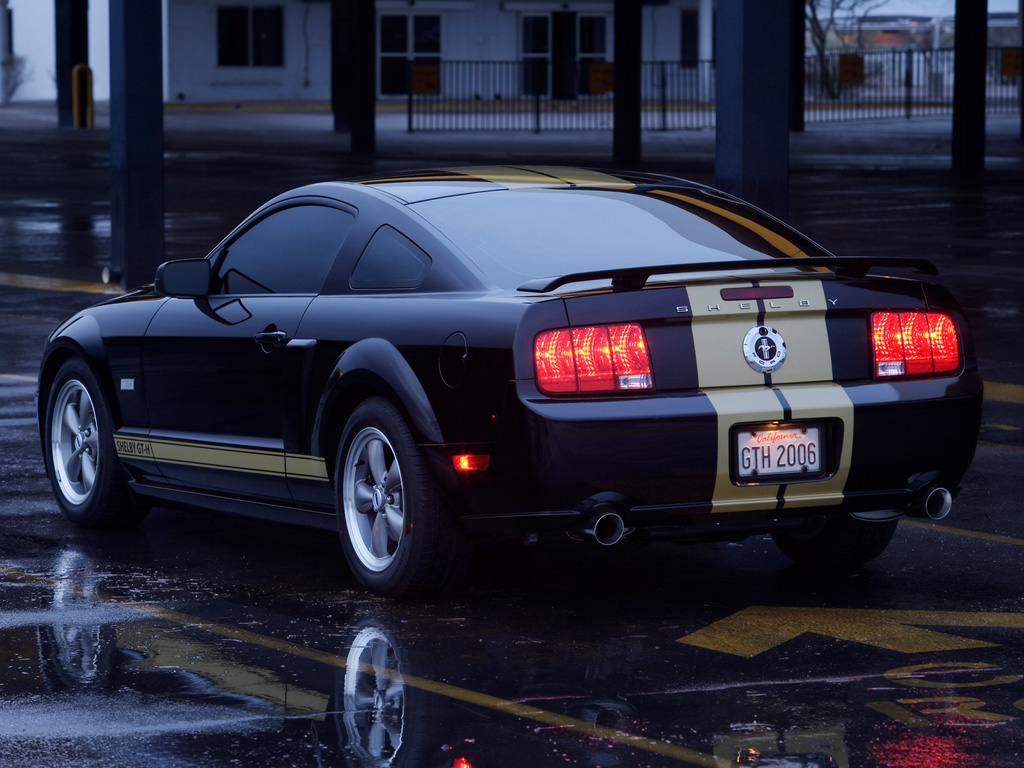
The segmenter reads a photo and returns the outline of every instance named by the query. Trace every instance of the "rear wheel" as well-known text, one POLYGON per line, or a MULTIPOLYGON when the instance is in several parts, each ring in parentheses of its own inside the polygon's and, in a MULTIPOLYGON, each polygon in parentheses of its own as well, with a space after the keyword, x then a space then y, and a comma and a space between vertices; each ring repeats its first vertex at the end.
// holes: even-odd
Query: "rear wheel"
POLYGON ((774 541, 784 553, 798 564, 818 568, 851 568, 875 559, 884 551, 895 532, 899 520, 873 521, 861 520, 845 514, 809 518, 805 527, 793 530, 777 531, 772 534, 774 541))
POLYGON ((400 413, 390 402, 381 398, 370 398, 358 406, 347 423, 341 438, 335 474, 338 527, 347 561, 359 582, 374 593, 395 597, 450 589, 464 572, 467 552, 461 532, 437 492, 422 455, 400 413))
POLYGON ((61 367, 51 387, 47 405, 45 427, 45 463, 59 506, 66 517, 77 525, 90 528, 131 526, 139 522, 149 512, 148 508, 135 502, 116 451, 113 439, 113 422, 97 381, 88 366, 80 359, 72 358, 61 367))

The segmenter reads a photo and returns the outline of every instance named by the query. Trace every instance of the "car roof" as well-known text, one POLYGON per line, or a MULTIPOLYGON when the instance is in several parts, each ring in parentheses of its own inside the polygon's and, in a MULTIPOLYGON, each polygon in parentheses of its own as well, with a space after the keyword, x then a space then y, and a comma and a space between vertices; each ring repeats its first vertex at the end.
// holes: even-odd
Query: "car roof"
POLYGON ((356 180, 354 183, 375 189, 403 203, 410 204, 427 200, 497 190, 587 188, 591 189, 626 190, 647 185, 703 187, 697 184, 668 176, 633 172, 621 172, 563 166, 468 166, 407 172, 356 180))

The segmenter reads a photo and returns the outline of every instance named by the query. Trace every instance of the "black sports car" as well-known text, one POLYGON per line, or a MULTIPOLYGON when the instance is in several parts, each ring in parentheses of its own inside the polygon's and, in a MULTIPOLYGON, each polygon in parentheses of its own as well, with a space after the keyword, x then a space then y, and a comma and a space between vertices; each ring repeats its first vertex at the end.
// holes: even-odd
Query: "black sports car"
POLYGON ((470 543, 565 532, 610 546, 620 539, 733 539, 770 531, 784 552, 801 564, 857 565, 883 552, 902 514, 945 516, 974 453, 983 391, 969 331, 960 307, 943 287, 907 277, 907 272, 936 273, 928 261, 836 257, 762 211, 714 189, 668 177, 561 168, 479 167, 307 186, 278 196, 254 212, 205 258, 167 262, 150 285, 83 311, 61 324, 49 338, 41 368, 39 415, 46 465, 61 508, 69 519, 83 526, 131 525, 153 505, 205 508, 337 529, 356 578, 375 593, 398 595, 449 587, 462 572, 470 543))

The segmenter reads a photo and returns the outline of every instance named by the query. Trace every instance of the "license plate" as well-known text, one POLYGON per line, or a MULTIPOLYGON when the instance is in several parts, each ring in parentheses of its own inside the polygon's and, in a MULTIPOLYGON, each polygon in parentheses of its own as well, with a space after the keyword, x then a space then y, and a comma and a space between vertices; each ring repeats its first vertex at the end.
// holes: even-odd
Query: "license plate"
POLYGON ((735 475, 739 480, 754 481, 794 476, 810 478, 821 475, 824 462, 822 439, 823 430, 819 424, 776 425, 766 424, 742 428, 735 433, 735 475))

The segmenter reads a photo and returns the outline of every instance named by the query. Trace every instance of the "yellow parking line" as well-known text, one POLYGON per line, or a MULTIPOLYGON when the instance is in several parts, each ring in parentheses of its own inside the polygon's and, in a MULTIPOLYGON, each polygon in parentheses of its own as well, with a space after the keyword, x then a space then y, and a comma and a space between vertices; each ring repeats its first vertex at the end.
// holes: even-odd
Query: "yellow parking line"
POLYGON ((956 528, 933 523, 903 518, 900 525, 958 535, 1017 546, 1024 546, 1024 539, 996 534, 992 534, 973 530, 956 528))
POLYGON ((1024 450, 1024 446, 1002 443, 986 441, 979 441, 977 446, 984 447, 988 447, 1013 450, 1018 451, 1024 450))
POLYGON ((1024 404, 1024 386, 1012 384, 984 381, 984 398, 989 401, 1010 403, 1017 404, 1024 404))
POLYGON ((119 294, 123 292, 118 287, 101 283, 97 283, 41 277, 39 276, 0 272, 0 285, 11 287, 28 288, 40 290, 102 294, 119 294))
MULTIPOLYGON (((361 671, 401 682, 405 685, 452 699, 561 729, 568 729, 587 737, 601 739, 694 765, 725 768, 730 762, 711 755, 670 743, 599 725, 525 704, 503 699, 434 680, 366 664, 359 667, 361 671)), ((128 608, 142 614, 190 629, 200 630, 231 639, 337 668, 347 668, 347 660, 337 655, 320 651, 230 625, 211 621, 153 604, 139 603, 99 592, 90 592, 91 599, 128 608)), ((0 576, 9 580, 53 589, 62 580, 43 574, 34 574, 15 568, 0 565, 0 576)))

